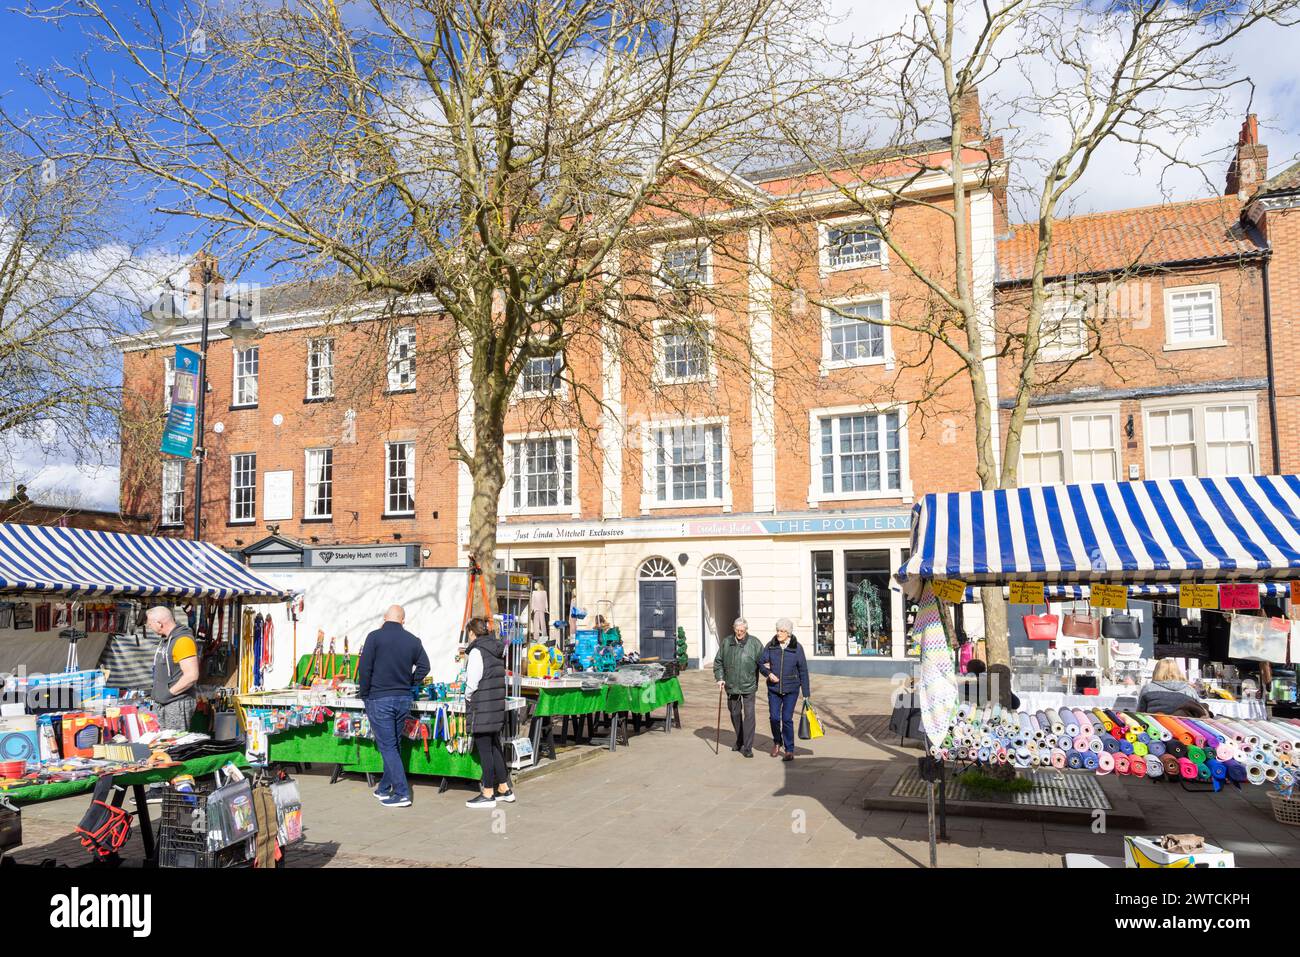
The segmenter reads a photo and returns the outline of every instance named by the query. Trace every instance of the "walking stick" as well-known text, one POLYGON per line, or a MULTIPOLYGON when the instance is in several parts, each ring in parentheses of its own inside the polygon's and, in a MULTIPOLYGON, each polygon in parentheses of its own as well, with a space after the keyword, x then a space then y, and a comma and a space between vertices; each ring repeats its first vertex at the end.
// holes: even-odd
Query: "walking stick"
POLYGON ((723 697, 725 690, 725 686, 719 685, 719 695, 717 725, 717 731, 715 739, 715 755, 720 753, 721 718, 722 710, 723 697))

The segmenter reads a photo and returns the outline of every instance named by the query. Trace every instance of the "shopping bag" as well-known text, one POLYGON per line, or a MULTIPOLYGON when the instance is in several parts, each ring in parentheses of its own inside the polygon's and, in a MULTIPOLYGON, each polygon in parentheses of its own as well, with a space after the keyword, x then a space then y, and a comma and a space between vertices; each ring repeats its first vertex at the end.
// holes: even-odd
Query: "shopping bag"
POLYGON ((805 740, 813 740, 823 737, 824 733, 819 720, 811 704, 805 698, 800 724, 800 739, 805 740))

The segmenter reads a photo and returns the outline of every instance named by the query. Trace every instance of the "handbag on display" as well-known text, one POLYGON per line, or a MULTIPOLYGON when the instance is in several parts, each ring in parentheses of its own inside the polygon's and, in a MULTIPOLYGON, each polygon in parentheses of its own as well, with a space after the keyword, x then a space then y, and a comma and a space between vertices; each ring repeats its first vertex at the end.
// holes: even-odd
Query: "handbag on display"
POLYGON ((1062 634, 1068 637, 1091 640, 1099 638, 1101 633, 1101 623, 1099 619, 1087 614, 1072 613, 1065 616, 1061 628, 1062 634))
POLYGON ((1049 613, 1045 613, 1041 615, 1031 614, 1022 617, 1022 622, 1028 639, 1032 641, 1053 641, 1058 637, 1059 620, 1058 616, 1049 613))
POLYGON ((1120 641, 1139 641, 1141 634, 1140 620, 1135 616, 1129 614, 1117 613, 1108 616, 1101 620, 1101 634, 1108 639, 1120 641))

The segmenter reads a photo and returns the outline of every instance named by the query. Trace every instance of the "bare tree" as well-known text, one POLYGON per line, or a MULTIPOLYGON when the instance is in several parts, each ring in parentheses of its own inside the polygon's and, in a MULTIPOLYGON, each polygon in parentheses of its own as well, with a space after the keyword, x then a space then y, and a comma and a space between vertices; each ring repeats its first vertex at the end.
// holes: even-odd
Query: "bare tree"
MULTIPOLYGON (((467 466, 473 482, 469 551, 486 564, 494 558, 506 416, 521 376, 538 357, 601 358, 648 349, 654 328, 639 302, 702 333, 707 294, 694 285, 687 263, 662 261, 652 243, 674 235, 696 237, 719 202, 757 201, 757 191, 725 172, 725 164, 758 154, 773 136, 765 117, 774 106, 791 107, 834 77, 803 70, 811 51, 797 25, 824 18, 821 0, 592 0, 538 2, 412 0, 341 3, 313 0, 273 7, 142 3, 132 19, 89 0, 33 13, 86 32, 97 48, 95 59, 35 77, 58 107, 43 141, 52 154, 75 157, 138 183, 156 209, 199 223, 207 244, 231 262, 290 267, 303 277, 342 276, 357 299, 389 298, 388 317, 422 311, 445 322, 434 342, 420 342, 420 362, 439 361, 444 380, 468 384, 471 442, 451 433, 452 455, 467 466)), ((569 374, 571 414, 589 418, 600 399, 600 377, 569 374)), ((707 329, 713 347, 749 369, 747 334, 718 322, 707 329)), ((376 325, 377 376, 387 364, 382 323, 376 325)))
MULTIPOLYGON (((1043 323, 1054 297, 1062 296, 1049 267, 1056 221, 1069 212, 1071 192, 1106 143, 1127 143, 1156 167, 1200 165, 1185 155, 1186 139, 1222 110, 1231 89, 1243 81, 1224 46, 1263 21, 1291 25, 1297 16, 1295 0, 1216 0, 1194 4, 1147 0, 1083 6, 1063 0, 1004 0, 980 5, 918 0, 902 27, 869 46, 875 66, 841 89, 839 122, 809 125, 803 116, 778 109, 776 119, 795 151, 823 172, 848 169, 860 175, 832 177, 841 207, 868 219, 893 258, 924 287, 914 310, 885 322, 931 344, 925 355, 948 357, 931 376, 933 390, 959 376, 968 386, 974 421, 977 475, 982 489, 1014 487, 1018 483, 1021 431, 1033 392, 1072 367, 1042 373, 1038 364, 1044 349, 1057 345, 1058 326, 1043 323), (993 313, 991 278, 973 275, 978 243, 994 240, 971 235, 971 191, 1003 192, 1010 159, 1022 179, 1012 191, 1036 232, 1011 320, 999 327, 993 313), (977 110, 979 91, 1007 90, 990 100, 1007 129, 1052 127, 1059 135, 1040 142, 1022 139, 1004 152, 1003 140, 986 136, 977 110), (990 394, 990 366, 1001 357, 1014 361, 1014 397, 1000 457, 997 397, 990 394), (921 212, 933 227, 921 249, 897 227, 921 212), (945 250, 939 263, 930 254, 937 243, 945 250)), ((982 590, 991 663, 1009 664, 1005 603, 1000 589, 982 590)), ((1089 343, 1080 356, 1120 357, 1106 310, 1094 308, 1088 317, 1089 343)), ((1140 266, 1143 250, 1135 247, 1128 269, 1140 266)), ((1084 289, 1095 304, 1109 298, 1084 289)), ((818 305, 838 312, 836 302, 818 301, 818 305)), ((1069 271, 1087 271, 1086 261, 1069 271)))

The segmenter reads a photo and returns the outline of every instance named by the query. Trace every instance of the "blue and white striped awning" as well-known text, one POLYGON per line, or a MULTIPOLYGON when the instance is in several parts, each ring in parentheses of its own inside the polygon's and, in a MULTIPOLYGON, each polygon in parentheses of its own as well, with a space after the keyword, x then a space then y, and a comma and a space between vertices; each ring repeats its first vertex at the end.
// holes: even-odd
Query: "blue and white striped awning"
MULTIPOLYGON (((1045 598, 1051 602, 1065 602, 1089 599, 1091 591, 1088 585, 1048 585, 1044 587, 1045 598)), ((1130 585, 1127 590, 1129 598, 1139 600, 1147 598, 1177 596, 1179 592, 1179 585, 1175 583, 1164 584, 1130 585)), ((1289 581, 1270 581, 1258 583, 1258 587, 1262 597, 1288 597, 1290 592, 1289 581)), ((980 601, 980 589, 973 587, 967 587, 964 594, 966 603, 980 601)), ((1002 588, 1004 598, 1009 598, 1010 588, 1002 588)))
POLYGON ((1013 579, 1078 584, 1093 582, 1156 584, 1168 582, 1300 578, 1300 477, 1292 475, 1173 479, 1032 487, 994 491, 928 494, 913 509, 911 556, 895 575, 908 592, 917 592, 925 579, 956 579, 972 584, 1003 584, 1013 579))
POLYGON ((259 598, 265 600, 283 600, 288 597, 283 591, 255 576, 235 559, 209 543, 80 529, 0 523, 0 594, 37 593, 74 597, 259 598))

